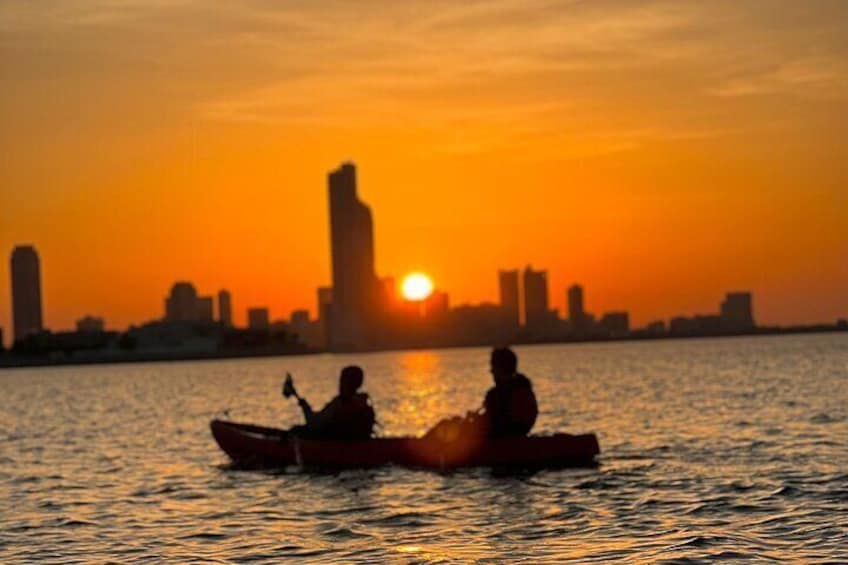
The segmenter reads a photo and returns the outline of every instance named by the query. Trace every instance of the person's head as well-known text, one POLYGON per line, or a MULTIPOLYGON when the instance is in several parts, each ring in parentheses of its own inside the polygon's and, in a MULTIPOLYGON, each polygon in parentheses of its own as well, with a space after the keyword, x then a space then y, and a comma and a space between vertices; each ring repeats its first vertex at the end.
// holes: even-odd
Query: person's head
POLYGON ((359 366, 351 365, 343 368, 340 375, 339 386, 339 394, 343 397, 349 397, 353 396, 363 383, 364 377, 364 372, 359 366))
POLYGON ((510 378, 516 373, 517 367, 517 356, 509 347, 493 348, 490 359, 490 369, 496 384, 504 381, 510 378))

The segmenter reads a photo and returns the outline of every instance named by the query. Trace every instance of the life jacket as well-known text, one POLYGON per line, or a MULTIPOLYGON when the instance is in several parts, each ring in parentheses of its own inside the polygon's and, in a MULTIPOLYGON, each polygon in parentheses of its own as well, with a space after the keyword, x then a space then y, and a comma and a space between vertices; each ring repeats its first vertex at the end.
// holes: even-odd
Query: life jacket
POLYGON ((332 423, 323 435, 336 439, 353 440, 369 439, 374 434, 375 413, 370 403, 368 395, 364 393, 357 393, 352 397, 338 404, 335 411, 332 423))
POLYGON ((506 383, 494 387, 488 391, 485 401, 485 416, 487 420, 488 436, 493 437, 522 436, 527 435, 535 423, 538 413, 537 402, 529 379, 521 374, 517 374, 506 383))

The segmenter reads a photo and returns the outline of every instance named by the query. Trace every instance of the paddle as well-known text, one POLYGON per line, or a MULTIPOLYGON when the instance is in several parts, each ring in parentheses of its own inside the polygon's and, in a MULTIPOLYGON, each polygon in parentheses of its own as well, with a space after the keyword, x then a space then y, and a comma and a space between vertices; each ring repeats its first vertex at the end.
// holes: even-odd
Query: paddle
POLYGON ((293 396, 298 399, 298 401, 302 400, 295 389, 293 384, 293 380, 291 374, 287 372, 285 380, 282 389, 282 393, 285 398, 289 398, 293 396))

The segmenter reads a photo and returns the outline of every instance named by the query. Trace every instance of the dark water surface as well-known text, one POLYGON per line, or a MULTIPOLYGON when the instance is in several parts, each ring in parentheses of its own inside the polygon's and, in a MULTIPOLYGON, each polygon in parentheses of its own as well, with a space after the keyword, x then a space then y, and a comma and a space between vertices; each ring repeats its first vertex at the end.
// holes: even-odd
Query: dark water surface
POLYGON ((305 562, 457 563, 544 562, 700 562, 709 558, 763 562, 848 563, 848 334, 832 335, 520 347, 521 368, 534 382, 542 411, 535 431, 597 432, 603 452, 600 468, 502 476, 482 468, 448 474, 392 468, 312 475, 292 468, 276 472, 230 471, 208 432, 208 420, 225 407, 234 419, 277 426, 299 421, 298 407, 279 396, 283 372, 291 370, 302 393, 319 406, 333 395, 340 366, 360 362, 385 435, 420 433, 439 418, 477 407, 490 383, 486 349, 471 349, 249 360, 11 370, 0 372, 0 563, 174 562, 275 563, 300 555, 305 562))

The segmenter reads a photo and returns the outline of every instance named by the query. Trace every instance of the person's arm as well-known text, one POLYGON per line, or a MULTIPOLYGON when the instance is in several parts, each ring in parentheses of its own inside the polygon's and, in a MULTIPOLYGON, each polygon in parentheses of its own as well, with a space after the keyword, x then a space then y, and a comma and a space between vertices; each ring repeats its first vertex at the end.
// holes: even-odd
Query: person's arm
POLYGON ((309 424, 314 415, 314 413, 310 405, 306 399, 302 398, 298 398, 298 403, 304 415, 307 425, 309 424))
POLYGON ((325 429, 333 423, 337 409, 338 402, 338 398, 335 398, 326 405, 320 411, 314 412, 310 407, 308 415, 305 408, 304 412, 308 426, 315 431, 320 431, 325 429))

